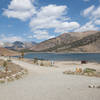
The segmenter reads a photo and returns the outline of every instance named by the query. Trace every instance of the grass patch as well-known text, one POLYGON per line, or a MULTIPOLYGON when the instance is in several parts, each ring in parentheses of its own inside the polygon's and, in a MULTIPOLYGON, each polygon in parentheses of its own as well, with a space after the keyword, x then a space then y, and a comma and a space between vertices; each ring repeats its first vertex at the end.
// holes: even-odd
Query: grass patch
POLYGON ((96 72, 96 69, 89 68, 85 68, 87 69, 84 69, 84 73, 91 73, 96 72))

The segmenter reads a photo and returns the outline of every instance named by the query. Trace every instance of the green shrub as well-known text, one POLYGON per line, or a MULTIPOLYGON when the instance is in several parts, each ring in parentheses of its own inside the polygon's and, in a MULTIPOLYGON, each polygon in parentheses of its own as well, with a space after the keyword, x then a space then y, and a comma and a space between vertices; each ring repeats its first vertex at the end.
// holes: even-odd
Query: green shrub
POLYGON ((34 58, 34 64, 37 64, 38 63, 38 59, 36 58, 34 58))
POLYGON ((9 81, 7 82, 14 81, 14 78, 13 77, 10 77, 6 80, 9 81))
POLYGON ((41 62, 40 66, 44 66, 43 62, 41 62))
POLYGON ((4 61, 3 63, 3 67, 5 68, 6 74, 8 70, 8 66, 7 61, 4 61))
POLYGON ((7 62, 11 62, 11 60, 7 60, 7 62))
POLYGON ((96 69, 89 68, 85 68, 87 69, 84 69, 84 73, 90 73, 91 72, 92 73, 96 71, 96 69))

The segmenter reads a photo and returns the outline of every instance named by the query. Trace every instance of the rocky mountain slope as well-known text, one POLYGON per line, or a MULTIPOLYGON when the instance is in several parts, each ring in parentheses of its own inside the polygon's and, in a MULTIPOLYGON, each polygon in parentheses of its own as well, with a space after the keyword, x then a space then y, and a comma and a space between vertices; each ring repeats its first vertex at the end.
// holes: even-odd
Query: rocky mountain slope
MULTIPOLYGON (((72 52, 100 52, 100 44, 99 46, 100 42, 100 32, 97 32, 97 33, 84 37, 83 38, 73 42, 66 45, 67 44, 63 45, 59 45, 58 47, 56 46, 57 51, 61 52, 61 51, 65 52, 63 51, 69 52, 67 51, 72 52)), ((55 51, 55 47, 53 48, 50 49, 55 51)))
POLYGON ((36 45, 31 48, 31 50, 36 51, 40 52, 39 51, 55 52, 100 52, 100 45, 99 47, 100 39, 100 32, 98 31, 88 31, 86 32, 75 32, 65 33, 55 38, 47 40, 36 45))

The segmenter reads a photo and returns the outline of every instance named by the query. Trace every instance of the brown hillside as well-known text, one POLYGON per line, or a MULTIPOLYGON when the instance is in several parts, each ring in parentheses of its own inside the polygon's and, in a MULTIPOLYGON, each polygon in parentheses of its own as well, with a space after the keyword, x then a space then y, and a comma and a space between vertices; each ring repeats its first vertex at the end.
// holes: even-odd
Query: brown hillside
POLYGON ((50 39, 40 43, 32 47, 31 50, 36 51, 43 51, 50 48, 57 47, 57 45, 66 45, 72 43, 73 43, 73 42, 88 36, 94 34, 98 32, 96 31, 88 31, 86 32, 75 32, 65 33, 55 38, 50 39))
POLYGON ((19 53, 14 51, 9 50, 5 48, 0 47, 0 55, 7 56, 12 56, 19 55, 19 53))

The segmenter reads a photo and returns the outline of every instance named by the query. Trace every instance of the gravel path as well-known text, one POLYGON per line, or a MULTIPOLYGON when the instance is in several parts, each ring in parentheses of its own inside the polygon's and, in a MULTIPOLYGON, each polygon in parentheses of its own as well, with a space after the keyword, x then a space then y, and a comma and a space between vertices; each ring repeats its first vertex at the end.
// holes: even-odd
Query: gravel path
MULTIPOLYGON (((19 65, 23 67, 28 69, 29 70, 29 74, 22 79, 18 80, 15 81, 10 83, 0 84, 0 100, 100 100, 100 89, 94 88, 88 88, 88 85, 92 83, 98 85, 100 85, 100 78, 90 77, 81 76, 65 75, 61 73, 67 69, 65 68, 58 68, 42 67, 26 63, 21 61, 13 60, 14 63, 19 65)), ((71 69, 73 66, 70 65, 71 69)))

